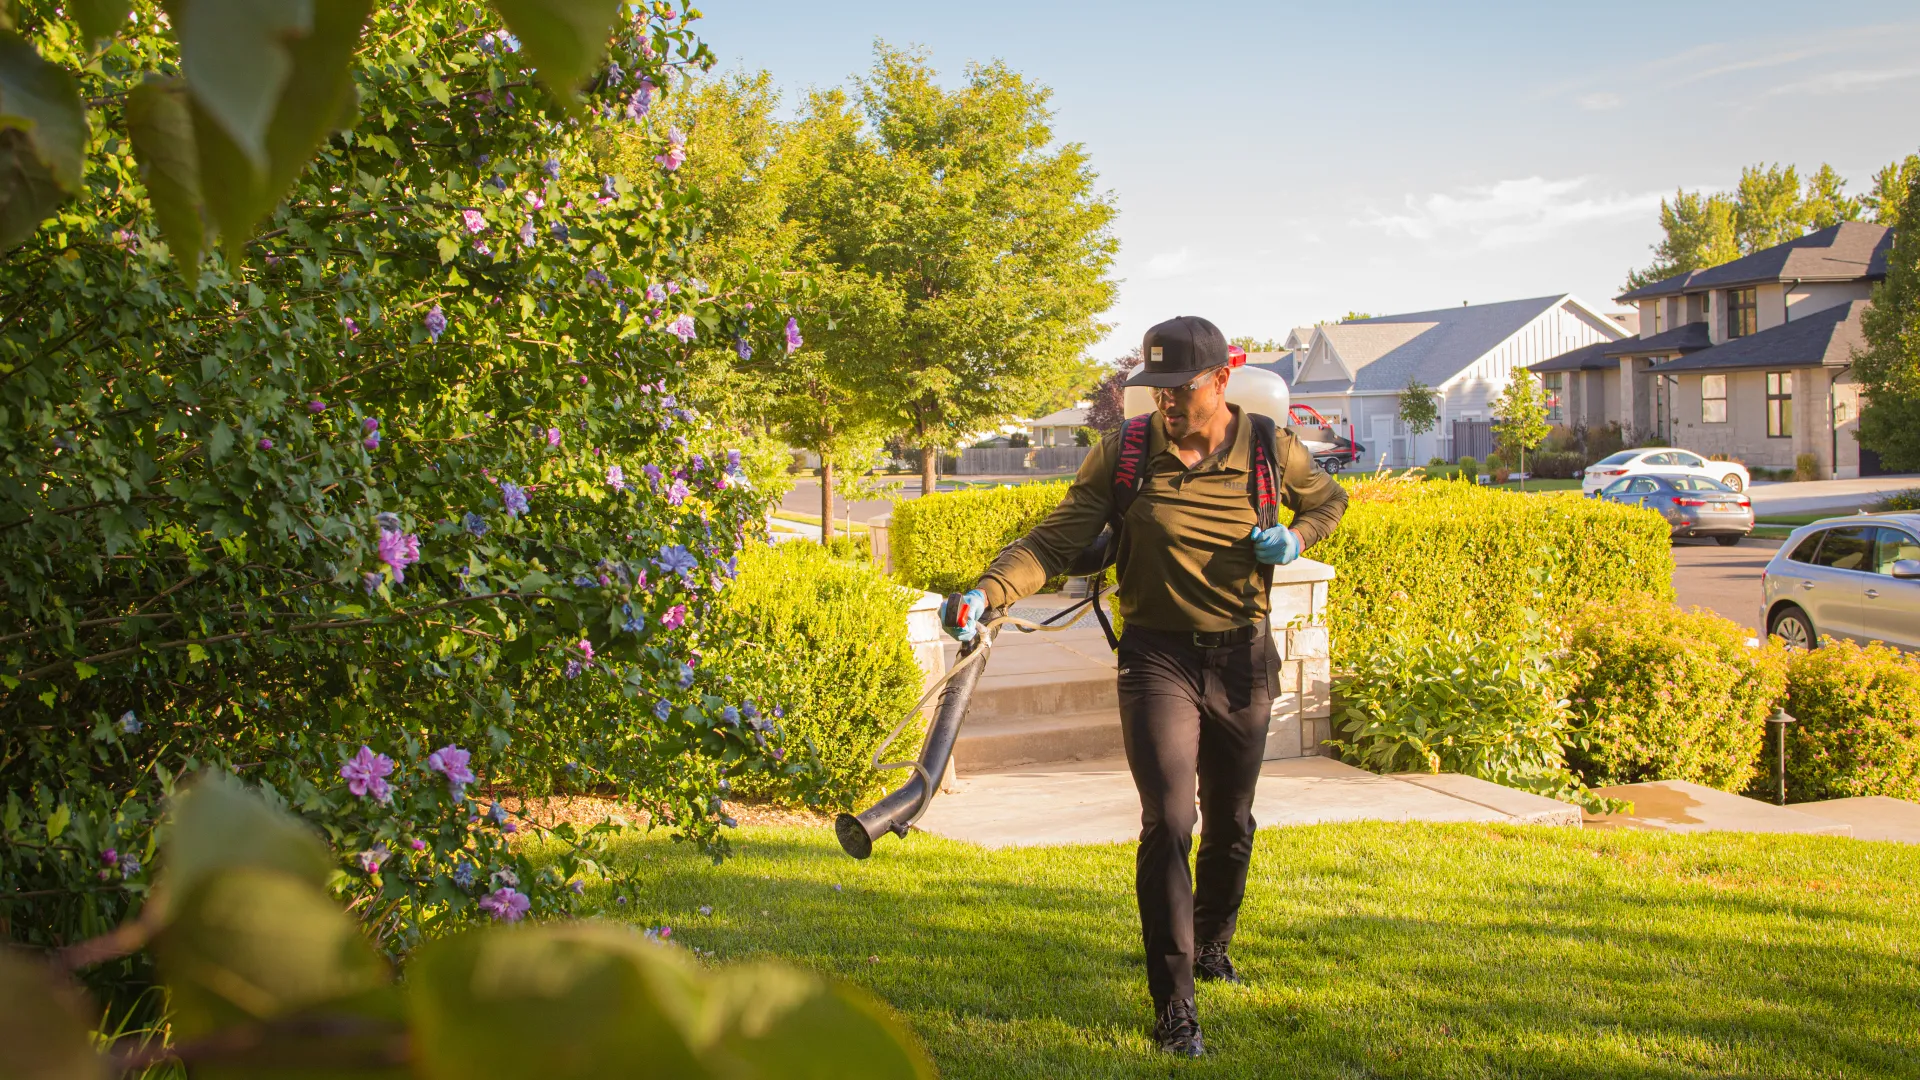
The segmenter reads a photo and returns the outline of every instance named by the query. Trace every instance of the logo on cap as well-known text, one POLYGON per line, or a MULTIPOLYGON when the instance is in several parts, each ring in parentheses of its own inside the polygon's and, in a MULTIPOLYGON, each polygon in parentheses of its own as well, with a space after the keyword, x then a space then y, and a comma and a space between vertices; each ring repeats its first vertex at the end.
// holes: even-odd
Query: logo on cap
POLYGON ((1163 362, 1163 348, 1159 346, 1150 347, 1148 363, 1158 364, 1163 362))

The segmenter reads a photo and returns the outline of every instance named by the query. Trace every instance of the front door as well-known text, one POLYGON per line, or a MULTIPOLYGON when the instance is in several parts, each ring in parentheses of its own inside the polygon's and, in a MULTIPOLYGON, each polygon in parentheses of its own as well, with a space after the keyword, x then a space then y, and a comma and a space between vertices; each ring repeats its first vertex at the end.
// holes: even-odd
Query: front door
POLYGON ((1394 417, 1372 417, 1369 421, 1369 442, 1368 447, 1376 461, 1384 462, 1387 466, 1397 467, 1403 464, 1394 454, 1393 433, 1394 417))

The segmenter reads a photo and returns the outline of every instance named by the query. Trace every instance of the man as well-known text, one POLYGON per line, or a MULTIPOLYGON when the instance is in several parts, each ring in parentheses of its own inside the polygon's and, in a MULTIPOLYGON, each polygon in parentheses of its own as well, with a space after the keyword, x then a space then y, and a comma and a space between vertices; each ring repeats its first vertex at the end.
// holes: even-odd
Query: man
POLYGON ((1290 562, 1335 528, 1347 505, 1343 489, 1315 467, 1308 451, 1281 426, 1271 446, 1256 446, 1256 429, 1273 430, 1225 401, 1229 344, 1213 323, 1189 315, 1153 326, 1143 338, 1144 367, 1127 382, 1152 388, 1158 410, 1140 426, 1109 436, 1085 460, 1064 500, 1038 527, 1002 552, 970 592, 949 597, 941 615, 950 635, 969 641, 986 609, 1004 607, 1037 590, 1092 543, 1129 497, 1117 528, 1118 608, 1125 624, 1118 650, 1118 690, 1125 752, 1143 807, 1135 886, 1159 1046, 1169 1053, 1197 1057, 1205 1051, 1194 1002, 1194 979, 1240 982, 1227 953, 1245 887, 1255 828, 1250 809, 1264 753, 1271 698, 1272 641, 1268 626, 1270 567, 1290 562), (1274 493, 1295 515, 1292 526, 1260 526, 1258 492, 1274 493), (1201 827, 1196 886, 1189 869, 1197 780, 1201 827), (1255 475, 1255 465, 1271 465, 1269 477, 1255 475))

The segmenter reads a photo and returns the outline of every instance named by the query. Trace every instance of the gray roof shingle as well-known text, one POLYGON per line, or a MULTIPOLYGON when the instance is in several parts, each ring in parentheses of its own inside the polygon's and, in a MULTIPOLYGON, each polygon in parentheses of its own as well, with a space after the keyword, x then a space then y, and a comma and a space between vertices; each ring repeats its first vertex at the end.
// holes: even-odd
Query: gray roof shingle
POLYGON ((1466 368, 1537 317, 1568 298, 1564 294, 1377 317, 1321 327, 1349 368, 1357 367, 1352 392, 1399 392, 1414 378, 1429 386, 1440 385, 1466 368))
POLYGON ((1854 349, 1865 344, 1859 317, 1870 301, 1862 299, 1822 310, 1792 321, 1651 367, 1649 372, 1660 373, 1741 369, 1772 369, 1842 365, 1850 361, 1854 349))
POLYGON ((1711 268, 1685 272, 1617 296, 1618 301, 1650 299, 1767 282, 1872 279, 1885 277, 1886 257, 1891 245, 1891 230, 1884 226, 1854 221, 1837 224, 1711 268))
POLYGON ((1614 357, 1693 351, 1709 348, 1711 344, 1708 327, 1705 322, 1691 322, 1645 338, 1632 337, 1611 343, 1604 350, 1605 354, 1614 357))
POLYGON ((1529 370, 1537 374, 1591 370, 1618 369, 1618 361, 1607 356, 1606 351, 1618 343, 1602 341, 1590 344, 1559 355, 1541 363, 1533 365, 1529 370))

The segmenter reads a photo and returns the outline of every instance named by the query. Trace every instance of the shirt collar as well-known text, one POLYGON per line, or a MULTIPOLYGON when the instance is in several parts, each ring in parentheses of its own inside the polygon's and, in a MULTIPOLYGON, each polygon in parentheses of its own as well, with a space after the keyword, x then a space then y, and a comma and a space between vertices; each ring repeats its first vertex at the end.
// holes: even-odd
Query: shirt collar
MULTIPOLYGON (((1223 467, 1228 471, 1251 472, 1251 426, 1244 412, 1239 406, 1229 403, 1227 407, 1235 417, 1235 428, 1233 436, 1226 449, 1223 467)), ((1148 460, 1153 460, 1162 453, 1170 453, 1170 442, 1164 429, 1164 419, 1156 408, 1151 415, 1148 460)))

